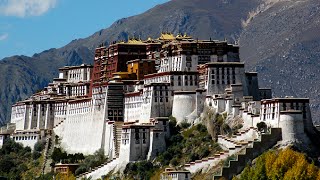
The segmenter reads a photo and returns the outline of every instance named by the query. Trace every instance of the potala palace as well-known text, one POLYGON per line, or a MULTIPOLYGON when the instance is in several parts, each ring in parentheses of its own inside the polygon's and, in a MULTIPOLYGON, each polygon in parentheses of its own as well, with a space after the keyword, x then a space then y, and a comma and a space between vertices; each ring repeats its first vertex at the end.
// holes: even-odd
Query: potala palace
MULTIPOLYGON (((12 106, 11 124, 15 126, 14 130, 0 135, 0 145, 4 138, 10 137, 15 141, 31 147, 38 141, 50 138, 54 135, 60 136, 62 148, 69 153, 92 154, 101 147, 110 161, 89 172, 81 175, 82 178, 91 176, 95 179, 100 177, 115 169, 121 169, 129 162, 153 159, 160 153, 166 150, 166 138, 170 137, 169 128, 169 116, 175 117, 178 124, 185 122, 193 124, 200 123, 205 110, 226 114, 229 120, 236 119, 242 123, 241 131, 238 136, 228 138, 220 135, 218 141, 226 150, 217 155, 216 159, 221 159, 238 152, 243 146, 235 141, 242 140, 248 146, 256 146, 254 142, 259 138, 261 142, 266 138, 256 130, 257 123, 264 122, 275 134, 276 142, 280 140, 284 143, 310 143, 309 136, 316 133, 312 121, 309 104, 309 99, 292 97, 276 98, 272 96, 271 89, 259 87, 257 72, 246 72, 244 63, 239 60, 239 46, 235 44, 230 44, 226 41, 208 40, 197 40, 185 34, 176 36, 170 33, 162 33, 158 39, 148 39, 144 41, 134 38, 124 42, 114 42, 107 47, 102 45, 95 50, 94 65, 66 66, 59 69, 59 77, 41 91, 34 94, 28 99, 18 102, 12 106)), ((168 177, 179 179, 181 173, 196 172, 215 163, 215 158, 209 158, 186 164, 183 171, 167 169, 162 179, 168 177)), ((260 150, 266 150, 260 143, 260 150)), ((262 144, 273 144, 267 141, 262 144)))

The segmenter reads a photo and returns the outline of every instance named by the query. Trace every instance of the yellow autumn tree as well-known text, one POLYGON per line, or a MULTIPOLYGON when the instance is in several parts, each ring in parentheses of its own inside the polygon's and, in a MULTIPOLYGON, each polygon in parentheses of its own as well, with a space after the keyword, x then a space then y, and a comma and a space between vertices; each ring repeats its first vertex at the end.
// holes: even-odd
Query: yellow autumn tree
POLYGON ((66 173, 58 173, 55 178, 57 180, 76 180, 75 176, 69 171, 66 173))
POLYGON ((287 171, 292 167, 295 162, 297 158, 297 156, 295 152, 293 150, 289 149, 281 150, 278 156, 275 160, 273 164, 272 163, 272 168, 270 176, 267 176, 271 179, 274 180, 283 179, 284 176, 287 171))
POLYGON ((241 175, 240 179, 247 180, 257 179, 262 180, 266 179, 267 180, 316 180, 320 180, 320 170, 314 164, 310 164, 307 160, 304 154, 294 151, 289 148, 285 148, 287 149, 274 151, 269 151, 258 158, 255 164, 251 167, 246 167, 241 175))
POLYGON ((267 151, 269 152, 265 153, 265 161, 266 175, 267 177, 271 177, 272 171, 272 166, 275 161, 277 157, 277 152, 273 151, 267 151))
POLYGON ((285 180, 300 179, 304 179, 304 176, 305 178, 307 174, 307 170, 308 164, 303 155, 301 154, 302 155, 298 155, 297 159, 296 157, 296 162, 294 164, 285 174, 283 179, 285 180))

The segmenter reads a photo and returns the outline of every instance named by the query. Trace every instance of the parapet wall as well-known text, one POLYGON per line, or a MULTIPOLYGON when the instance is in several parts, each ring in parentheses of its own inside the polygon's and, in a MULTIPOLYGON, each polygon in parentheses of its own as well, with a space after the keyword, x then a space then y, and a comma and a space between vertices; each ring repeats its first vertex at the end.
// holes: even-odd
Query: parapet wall
POLYGON ((285 142, 304 142, 308 141, 308 139, 304 131, 304 128, 302 127, 305 127, 303 119, 303 116, 301 111, 288 111, 284 112, 281 112, 280 116, 280 120, 279 125, 282 130, 282 141, 285 142))
POLYGON ((176 118, 178 124, 184 121, 186 117, 194 111, 196 107, 196 93, 194 92, 178 92, 180 93, 175 93, 173 103, 172 112, 172 116, 176 118))

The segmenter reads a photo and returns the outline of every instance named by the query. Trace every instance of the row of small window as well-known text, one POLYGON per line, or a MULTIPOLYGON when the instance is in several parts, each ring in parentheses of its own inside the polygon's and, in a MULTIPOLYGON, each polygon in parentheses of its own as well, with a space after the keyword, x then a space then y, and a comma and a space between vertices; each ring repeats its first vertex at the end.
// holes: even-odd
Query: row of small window
POLYGON ((129 133, 127 133, 123 131, 122 135, 122 139, 129 139, 129 133))
MULTIPOLYGON (((212 51, 210 50, 198 50, 198 54, 209 55, 212 53, 212 51)), ((200 55, 199 58, 201 57, 200 55)), ((210 57, 211 56, 209 56, 209 57, 210 57)))
POLYGON ((85 108, 81 109, 74 109, 69 111, 69 114, 73 114, 87 112, 91 111, 91 108, 85 108))
MULTIPOLYGON (((169 174, 168 176, 172 178, 178 178, 178 174, 174 173, 176 174, 169 174)), ((185 173, 185 178, 188 178, 188 173, 185 173)))
POLYGON ((220 72, 221 70, 221 74, 225 74, 225 71, 227 75, 231 75, 229 74, 235 75, 235 67, 229 68, 230 67, 222 68, 217 68, 219 67, 216 68, 211 70, 211 74, 217 74, 217 76, 220 72), (232 73, 230 73, 231 70, 232 73))
MULTIPOLYGON (((138 139, 136 139, 135 142, 135 144, 141 144, 141 141, 138 139)), ((142 143, 145 144, 146 144, 146 139, 142 139, 142 143)))
MULTIPOLYGON (((127 145, 125 144, 129 144, 129 140, 127 139, 123 139, 122 142, 122 144, 127 145)), ((141 144, 141 141, 138 139, 136 139, 135 142, 135 144, 141 144)), ((144 144, 146 144, 146 139, 143 139, 142 142, 144 144)))
MULTIPOLYGON (((225 78, 223 75, 221 79, 220 78, 218 75, 216 79, 215 76, 216 75, 212 75, 211 85, 212 84, 229 84, 231 83, 230 78, 228 75, 226 80, 225 82, 225 78)), ((232 84, 235 84, 236 82, 235 76, 232 76, 232 84)))
POLYGON ((77 73, 79 74, 71 74, 70 73, 69 78, 80 78, 81 77, 81 73, 77 73))
POLYGON ((140 96, 136 97, 125 98, 125 103, 134 102, 138 102, 136 101, 141 102, 142 101, 142 97, 140 96))
POLYGON ((133 104, 129 104, 128 103, 127 108, 137 108, 141 107, 141 103, 135 103, 133 104))
MULTIPOLYGON (((165 98, 165 102, 168 102, 168 97, 159 97, 155 96, 154 101, 155 102, 163 102, 165 98)), ((172 92, 173 92, 173 91, 172 90, 172 92)))
POLYGON ((159 92, 159 96, 163 96, 163 94, 165 94, 165 96, 168 96, 168 91, 163 91, 159 90, 161 91, 155 91, 154 94, 156 96, 158 96, 158 92, 159 92), (164 92, 164 93, 163 93, 163 92, 164 92))
POLYGON ((168 90, 168 86, 154 86, 154 89, 157 90, 168 90))
MULTIPOLYGON (((135 132, 136 133, 140 132, 141 129, 143 131, 141 132, 146 132, 147 131, 146 128, 140 128, 142 129, 137 128, 136 129, 132 129, 131 132, 135 132)), ((127 128, 125 131, 126 132, 128 132, 127 128)))
POLYGON ((92 103, 80 103, 82 104, 78 104, 70 105, 70 109, 71 109, 86 108, 91 107, 92 103))
POLYGON ((16 141, 19 140, 36 140, 37 138, 37 136, 19 136, 11 138, 16 141))
POLYGON ((66 111, 58 111, 53 114, 57 115, 66 115, 66 111))
POLYGON ((198 62, 199 64, 203 64, 211 61, 211 57, 209 56, 199 56, 198 58, 198 62))
POLYGON ((305 103, 302 104, 302 106, 299 106, 299 103, 290 103, 290 104, 288 107, 286 103, 283 103, 282 106, 282 110, 293 109, 298 110, 302 110, 300 109, 301 107, 304 112, 306 108, 305 103))
POLYGON ((24 113, 25 113, 25 109, 23 108, 24 109, 20 108, 16 110, 15 111, 14 108, 12 112, 17 114, 24 113))
MULTIPOLYGON (((263 120, 266 120, 266 118, 270 118, 270 114, 263 114, 263 120)), ((271 116, 272 121, 275 117, 275 113, 272 113, 271 116)))
MULTIPOLYGON (((275 107, 272 107, 271 109, 271 113, 275 113, 276 110, 275 107)), ((268 109, 264 108, 262 113, 265 114, 267 114, 267 110, 268 109)))
MULTIPOLYGON (((136 131, 135 134, 135 138, 137 141, 140 137, 140 135, 139 131, 136 131)), ((142 134, 142 139, 145 139, 146 137, 146 133, 144 128, 143 130, 144 132, 142 134)))
MULTIPOLYGON (((184 76, 185 87, 186 86, 190 85, 191 86, 195 85, 196 87, 198 84, 198 80, 196 75, 193 81, 193 76, 190 76, 190 79, 188 79, 188 76, 184 76)), ((178 76, 178 86, 181 86, 182 84, 181 76, 178 76)), ((174 79, 172 75, 171 80, 171 86, 174 86, 174 79)))

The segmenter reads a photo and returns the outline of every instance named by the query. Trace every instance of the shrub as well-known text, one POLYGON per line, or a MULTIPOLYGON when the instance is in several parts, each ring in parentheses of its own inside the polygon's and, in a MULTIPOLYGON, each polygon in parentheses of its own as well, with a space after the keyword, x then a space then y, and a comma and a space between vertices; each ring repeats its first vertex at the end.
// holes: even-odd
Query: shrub
POLYGON ((77 175, 86 172, 91 168, 97 167, 98 166, 105 162, 107 160, 104 154, 104 150, 103 149, 99 149, 92 155, 90 155, 86 157, 84 157, 82 153, 78 153, 73 155, 71 154, 68 155, 68 161, 73 161, 77 162, 81 161, 78 168, 77 167, 75 174, 77 175))
POLYGON ((15 166, 13 159, 9 156, 5 156, 1 159, 0 164, 0 172, 2 172, 9 173, 15 166))
POLYGON ((89 170, 86 166, 82 165, 83 166, 80 166, 76 169, 75 174, 75 175, 79 175, 85 172, 89 171, 89 170))
POLYGON ((17 143, 11 139, 9 138, 7 139, 6 140, 5 138, 4 143, 1 149, 1 154, 4 154, 17 153, 22 150, 24 149, 22 145, 23 144, 17 143))
POLYGON ((60 148, 54 148, 52 154, 51 153, 51 158, 54 162, 58 162, 63 159, 64 159, 62 151, 60 148))
POLYGON ((41 155, 41 153, 37 151, 33 151, 32 156, 32 157, 34 160, 38 159, 41 155))
POLYGON ((186 129, 190 127, 191 125, 191 124, 186 122, 182 122, 180 125, 180 126, 182 129, 186 129))
POLYGON ((266 130, 267 126, 265 122, 259 122, 258 124, 257 122, 257 127, 259 131, 263 131, 266 130))
POLYGON ((207 147, 202 147, 199 152, 199 157, 200 159, 206 157, 210 154, 209 148, 207 147))
POLYGON ((199 159, 199 155, 194 153, 190 154, 189 153, 188 160, 190 162, 194 162, 194 161, 199 159))
POLYGON ((126 177, 126 178, 130 179, 134 179, 149 180, 154 173, 155 171, 158 167, 153 165, 150 161, 140 161, 142 162, 131 163, 127 164, 126 169, 125 167, 124 173, 126 177))
POLYGON ((45 147, 45 142, 41 141, 37 141, 39 142, 35 143, 34 147, 34 151, 36 151, 41 152, 45 147))
POLYGON ((171 158, 170 164, 173 166, 177 166, 179 162, 178 159, 179 158, 173 158, 172 160, 171 158))
POLYGON ((182 141, 183 139, 182 135, 178 134, 176 135, 174 135, 170 137, 170 144, 176 144, 182 141))
POLYGON ((177 123, 175 118, 171 116, 169 118, 169 125, 170 135, 174 135, 179 134, 180 130, 180 126, 177 126, 177 123))
POLYGON ((199 132, 207 132, 207 130, 206 126, 205 126, 202 124, 198 124, 197 123, 196 128, 199 132))
POLYGON ((31 153, 31 148, 29 147, 23 147, 21 143, 17 143, 11 139, 7 139, 3 142, 3 146, 0 150, 0 175, 5 177, 9 179, 23 179, 22 174, 28 175, 29 174, 33 175, 29 177, 34 177, 34 174, 34 173, 29 171, 32 167, 34 164, 35 166, 39 165, 34 163, 40 162, 38 160, 34 161, 33 159, 38 159, 39 155, 35 156, 31 153))

